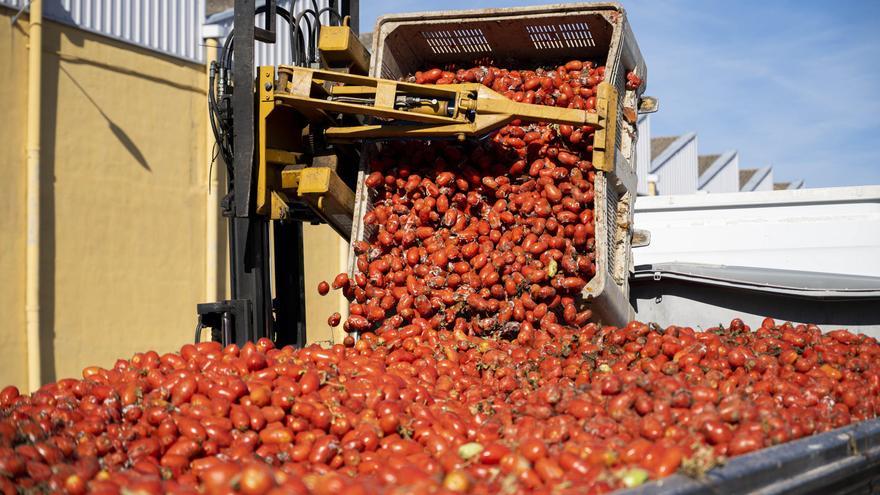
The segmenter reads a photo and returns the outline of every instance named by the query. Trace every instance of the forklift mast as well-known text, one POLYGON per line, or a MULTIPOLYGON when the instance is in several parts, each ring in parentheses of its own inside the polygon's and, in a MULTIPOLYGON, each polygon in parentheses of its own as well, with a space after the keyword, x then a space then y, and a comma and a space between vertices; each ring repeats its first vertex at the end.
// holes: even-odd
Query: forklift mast
MULTIPOLYGON (((275 43, 280 35, 277 17, 283 14, 293 32, 293 5, 307 0, 292 0, 290 12, 285 11, 276 0, 263 0, 258 7, 256 0, 235 0, 232 34, 239 43, 226 42, 225 49, 232 51, 231 84, 225 111, 217 108, 218 119, 225 118, 231 138, 230 156, 224 156, 229 168, 227 187, 228 193, 223 202, 223 215, 228 218, 229 234, 229 258, 231 278, 231 299, 197 305, 196 341, 200 339, 202 329, 211 327, 211 338, 225 345, 234 343, 240 346, 266 337, 281 345, 303 346, 306 340, 302 218, 274 219, 256 212, 256 123, 254 89, 256 72, 254 42, 275 43), (275 252, 285 254, 270 260, 270 238, 275 252), (257 26, 256 15, 264 13, 262 25, 257 26)), ((335 5, 338 0, 331 0, 329 9, 317 9, 317 4, 312 1, 315 23, 324 13, 350 19, 350 29, 357 33, 359 0, 342 0, 342 6, 335 5)), ((303 40, 310 45, 318 44, 312 30, 303 40)), ((305 52, 317 52, 313 46, 305 52)), ((315 63, 307 59, 306 64, 315 63)))

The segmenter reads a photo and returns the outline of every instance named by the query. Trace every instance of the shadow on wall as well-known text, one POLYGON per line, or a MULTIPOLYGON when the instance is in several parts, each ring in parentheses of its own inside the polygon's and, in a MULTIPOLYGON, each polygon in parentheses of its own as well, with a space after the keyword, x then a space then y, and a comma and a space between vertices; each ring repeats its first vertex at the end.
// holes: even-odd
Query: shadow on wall
MULTIPOLYGON (((65 158, 66 149, 58 149, 59 137, 72 130, 59 127, 59 108, 69 108, 58 94, 63 83, 67 89, 70 82, 78 89, 73 92, 67 91, 63 97, 73 99, 83 97, 99 112, 114 138, 102 137, 104 141, 116 139, 131 157, 131 163, 118 164, 146 173, 154 172, 144 153, 150 150, 141 147, 128 131, 119 125, 120 115, 114 113, 112 102, 138 96, 124 93, 126 88, 94 87, 82 75, 89 71, 97 71, 108 75, 123 74, 154 84, 167 86, 182 91, 204 94, 204 88, 182 84, 163 78, 162 74, 141 72, 130 68, 115 66, 104 61, 60 53, 62 46, 84 48, 94 45, 123 43, 74 27, 73 17, 64 7, 62 0, 44 0, 43 46, 41 103, 40 194, 40 268, 39 283, 41 372, 43 384, 57 380, 57 358, 65 349, 56 349, 56 325, 64 308, 56 308, 57 252, 57 213, 67 205, 56 203, 56 171, 65 158)), ((228 293, 226 263, 226 221, 220 224, 220 285, 218 299, 228 293)), ((127 50, 161 58, 170 64, 189 65, 194 63, 161 55, 148 49, 132 45, 125 45, 127 50)), ((13 27, 28 37, 28 17, 26 12, 13 27)), ((220 169, 220 197, 225 191, 225 170, 220 169)), ((87 118, 96 119, 89 111, 87 118)))
POLYGON ((73 76, 60 63, 64 61, 64 57, 59 57, 58 69, 77 87, 82 94, 94 107, 105 120, 112 133, 126 149, 138 164, 146 170, 151 172, 152 171, 144 155, 130 136, 107 115, 90 95, 73 76))
MULTIPOLYGON (((45 383, 57 381, 55 355, 55 314, 56 246, 55 156, 58 97, 59 68, 57 57, 53 56, 60 48, 60 30, 50 28, 44 20, 43 38, 41 124, 40 175, 40 247, 39 274, 40 290, 39 299, 40 329, 41 381, 45 383)), ((79 46, 83 46, 83 38, 74 35, 70 41, 79 46)))
MULTIPOLYGON (((40 153, 41 167, 40 192, 41 196, 40 221, 41 228, 40 289, 41 374, 43 383, 57 381, 55 344, 56 306, 55 284, 56 278, 56 199, 55 182, 57 137, 58 131, 59 88, 61 75, 68 79, 94 107, 105 121, 112 134, 124 147, 138 165, 148 173, 152 170, 144 154, 128 133, 118 125, 101 107, 91 95, 63 65, 70 63, 94 65, 102 69, 109 69, 108 65, 72 57, 66 57, 60 53, 63 36, 69 42, 79 47, 84 46, 88 35, 74 28, 45 21, 43 33, 41 149, 40 153)), ((61 9, 56 0, 47 2, 47 8, 53 7, 57 13, 61 9)))
MULTIPOLYGON (((170 87, 176 89, 203 94, 205 90, 196 86, 178 83, 155 75, 126 68, 103 63, 98 61, 87 59, 56 53, 62 62, 66 64, 72 64, 87 65, 123 75, 133 76, 137 78, 170 87)), ((133 52, 143 49, 132 45, 130 48, 133 52)), ((169 57, 164 60, 175 61, 169 57)), ((182 64, 181 61, 176 63, 182 64)))
MULTIPOLYGON (((43 118, 50 117, 54 128, 55 120, 54 109, 57 109, 58 77, 58 71, 63 72, 68 79, 77 87, 82 94, 95 108, 106 121, 111 131, 137 162, 142 167, 148 171, 152 171, 144 155, 126 132, 121 128, 106 114, 92 97, 61 63, 84 63, 88 61, 74 57, 66 57, 60 53, 60 38, 62 30, 56 29, 44 30, 43 51, 54 56, 49 64, 45 63, 49 57, 44 57, 43 72, 43 83, 44 108, 50 109, 51 116, 44 113, 43 118), (52 105, 47 105, 49 98, 53 98, 52 105), (54 90, 50 96, 48 87, 54 90), (51 79, 53 84, 46 84, 51 79)), ((60 0, 51 0, 46 3, 46 11, 55 18, 69 22, 74 22, 69 12, 61 5, 60 0)), ((78 47, 85 46, 85 37, 75 28, 63 30, 67 39, 78 47)), ((100 67, 104 68, 111 67, 107 64, 95 63, 100 67)), ((55 135, 52 139, 53 147, 55 135)))

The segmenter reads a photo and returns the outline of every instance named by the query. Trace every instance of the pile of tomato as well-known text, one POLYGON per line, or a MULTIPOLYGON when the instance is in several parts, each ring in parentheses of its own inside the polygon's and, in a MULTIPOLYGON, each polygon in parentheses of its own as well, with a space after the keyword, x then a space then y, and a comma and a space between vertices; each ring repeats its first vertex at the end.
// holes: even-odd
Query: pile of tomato
MULTIPOLYGON (((727 458, 875 417, 880 411, 880 345, 875 339, 840 329, 823 334, 816 326, 766 321, 754 330, 739 320, 706 330, 632 322, 622 328, 596 325, 579 295, 596 272, 592 127, 513 122, 481 142, 386 142, 374 156, 366 180, 373 206, 364 219, 368 236, 354 245, 357 271, 318 285, 319 294, 340 290, 351 300, 349 318, 331 315, 327 323, 351 332, 340 345, 277 348, 268 340, 223 348, 212 342, 184 345, 178 353, 142 352, 109 368, 86 367, 81 380, 63 379, 27 396, 10 386, 0 391, 0 493, 97 493, 314 494, 420 493, 433 494, 604 493, 681 472, 698 475, 727 458)), ((574 60, 553 70, 515 71, 484 67, 452 71, 434 69, 413 75, 415 83, 480 82, 517 101, 594 111, 596 87, 604 80, 605 68, 574 60)), ((636 89, 642 81, 629 73, 626 88, 636 89)))
POLYGON ((9 494, 19 489, 57 493, 316 493, 603 493, 682 471, 699 474, 726 458, 873 417, 880 411, 880 346, 875 339, 840 329, 824 334, 814 325, 777 324, 768 319, 755 331, 735 320, 725 328, 660 327, 634 322, 622 328, 587 325, 535 331, 512 339, 469 335, 461 331, 431 328, 427 320, 416 318, 410 326, 364 335, 347 345, 277 349, 268 341, 222 349, 218 343, 187 344, 177 354, 140 353, 109 368, 86 367, 82 380, 66 379, 46 385, 28 397, 9 386, 0 393, 0 491, 9 494))

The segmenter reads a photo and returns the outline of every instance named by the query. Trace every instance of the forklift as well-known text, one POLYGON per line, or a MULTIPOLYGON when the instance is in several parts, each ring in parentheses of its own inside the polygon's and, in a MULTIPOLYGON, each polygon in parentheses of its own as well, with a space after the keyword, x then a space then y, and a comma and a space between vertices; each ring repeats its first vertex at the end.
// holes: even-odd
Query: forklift
MULTIPOLYGON (((227 192, 220 209, 229 222, 229 254, 232 299, 197 305, 196 341, 206 327, 211 330, 211 339, 227 345, 269 338, 278 345, 303 346, 306 341, 302 222, 327 223, 341 236, 350 242, 357 180, 364 142, 404 139, 477 139, 515 120, 591 126, 598 130, 613 130, 617 114, 517 103, 481 84, 426 85, 368 77, 370 54, 357 37, 358 1, 345 1, 342 8, 308 9, 295 16, 272 0, 256 7, 252 0, 235 0, 233 32, 227 37, 219 61, 211 64, 209 99, 211 122, 222 158, 227 163, 227 192), (254 67, 254 40, 273 44, 281 33, 278 17, 287 22, 294 54, 292 65, 254 67), (264 14, 263 26, 256 26, 255 15, 264 14), (330 18, 330 25, 320 25, 322 14, 330 18), (275 256, 270 260, 270 237, 275 256)), ((616 89, 608 83, 601 83, 598 94, 608 101, 617 101, 616 89)), ((597 169, 604 168, 600 159, 593 159, 597 169)), ((606 147, 614 148, 612 135, 606 147)))

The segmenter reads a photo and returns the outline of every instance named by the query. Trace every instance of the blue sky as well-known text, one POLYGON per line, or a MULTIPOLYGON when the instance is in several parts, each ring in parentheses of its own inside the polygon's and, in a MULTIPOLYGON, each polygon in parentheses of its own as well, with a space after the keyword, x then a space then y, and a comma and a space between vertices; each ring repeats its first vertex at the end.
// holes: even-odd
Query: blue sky
MULTIPOLYGON (((739 150, 741 168, 772 165, 776 182, 804 179, 808 187, 880 184, 880 160, 877 153, 880 133, 880 1, 849 2, 776 0, 769 1, 669 0, 633 0, 623 2, 649 69, 647 93, 661 99, 661 110, 651 118, 654 137, 697 131, 701 154, 719 153, 729 149, 739 150)), ((372 31, 377 16, 394 12, 531 5, 548 2, 515 0, 446 0, 437 3, 424 0, 361 0, 361 31, 372 31)))

